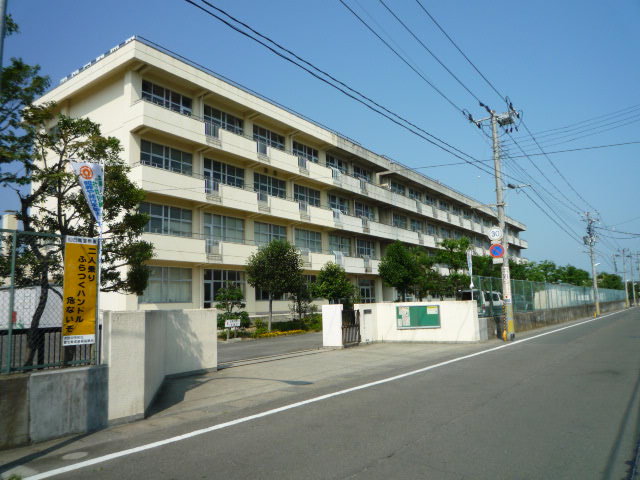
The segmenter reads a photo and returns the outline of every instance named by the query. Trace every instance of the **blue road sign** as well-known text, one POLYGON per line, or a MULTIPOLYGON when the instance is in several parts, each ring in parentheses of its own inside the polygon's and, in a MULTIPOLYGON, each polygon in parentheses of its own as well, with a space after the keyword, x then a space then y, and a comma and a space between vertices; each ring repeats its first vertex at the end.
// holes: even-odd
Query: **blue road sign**
POLYGON ((489 249, 489 252, 491 256, 495 258, 499 258, 503 257, 504 253, 504 249, 502 245, 500 244, 492 244, 489 249))

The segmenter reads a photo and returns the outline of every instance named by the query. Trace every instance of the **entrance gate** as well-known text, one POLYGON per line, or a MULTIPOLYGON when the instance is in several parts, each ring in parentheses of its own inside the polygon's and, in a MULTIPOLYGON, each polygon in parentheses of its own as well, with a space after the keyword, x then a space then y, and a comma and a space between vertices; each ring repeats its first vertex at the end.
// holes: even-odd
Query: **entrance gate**
POLYGON ((343 346, 351 346, 359 344, 361 340, 360 331, 359 312, 352 309, 342 311, 342 342, 343 346))

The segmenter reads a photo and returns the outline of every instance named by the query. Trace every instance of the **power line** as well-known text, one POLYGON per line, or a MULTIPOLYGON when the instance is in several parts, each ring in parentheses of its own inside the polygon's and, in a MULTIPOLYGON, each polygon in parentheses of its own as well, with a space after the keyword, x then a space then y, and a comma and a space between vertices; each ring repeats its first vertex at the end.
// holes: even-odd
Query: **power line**
POLYGON ((462 113, 464 116, 464 111, 440 90, 415 67, 409 62, 395 49, 384 39, 363 19, 350 7, 342 0, 337 0, 350 12, 373 34, 403 62, 430 86, 441 96, 455 109, 462 113))
POLYGON ((447 33, 427 10, 421 2, 420 0, 415 0, 424 12, 440 30, 467 61, 475 70, 496 93, 502 100, 505 100, 505 96, 500 93, 496 88, 480 70, 476 66, 467 56, 447 33))
POLYGON ((191 0, 185 0, 185 1, 220 21, 242 35, 253 40, 266 48, 276 55, 297 66, 316 78, 391 121, 412 133, 461 160, 466 160, 459 155, 436 143, 426 136, 430 137, 445 145, 453 150, 476 161, 474 157, 462 151, 415 125, 401 116, 382 106, 363 94, 341 82, 302 58, 293 53, 268 37, 261 34, 221 9, 211 4, 205 0, 201 1, 236 22, 245 27, 284 51, 310 66, 315 70, 330 78, 362 98, 359 98, 338 86, 278 51, 264 42, 237 27, 214 13, 207 10, 205 8, 191 0), (407 124, 425 134, 424 136, 408 127, 407 124), (363 98, 384 111, 379 110, 362 99, 363 98), (387 112, 400 120, 391 117, 383 112, 387 112))
POLYGON ((446 66, 432 51, 427 46, 396 14, 383 0, 378 0, 387 10, 413 37, 422 47, 426 51, 458 82, 464 89, 480 103, 482 103, 480 99, 446 66))

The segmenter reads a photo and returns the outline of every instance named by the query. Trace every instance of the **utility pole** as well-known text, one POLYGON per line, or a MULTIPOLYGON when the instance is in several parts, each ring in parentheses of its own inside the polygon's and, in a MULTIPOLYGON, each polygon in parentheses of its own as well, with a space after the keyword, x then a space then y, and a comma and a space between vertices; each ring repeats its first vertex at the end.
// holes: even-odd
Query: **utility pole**
POLYGON ((514 117, 519 117, 519 114, 509 105, 509 111, 504 113, 498 113, 481 103, 480 105, 489 113, 489 117, 475 121, 469 114, 469 120, 474 123, 480 128, 482 123, 486 121, 490 121, 492 134, 492 144, 494 167, 494 173, 496 189, 496 203, 499 227, 502 232, 501 246, 504 252, 502 259, 502 279, 503 313, 502 338, 506 341, 515 339, 512 296, 511 291, 511 284, 508 254, 508 241, 506 233, 506 227, 505 204, 503 200, 503 190, 501 172, 500 156, 497 126, 504 127, 514 123, 514 117))
POLYGON ((629 249, 624 248, 621 250, 619 249, 620 254, 616 254, 616 256, 620 256, 622 260, 623 272, 623 278, 625 290, 625 308, 629 308, 629 303, 628 284, 627 277, 626 262, 625 257, 626 259, 626 253, 629 249))
POLYGON ((594 250, 593 248, 596 241, 595 231, 593 225, 596 221, 590 216, 590 212, 586 212, 585 215, 587 223, 587 235, 583 238, 584 242, 589 248, 589 252, 592 274, 592 285, 595 309, 594 316, 600 316, 600 306, 595 263, 594 250))
POLYGON ((637 306, 636 294, 635 287, 635 278, 633 264, 633 257, 629 252, 628 256, 630 264, 631 281, 631 285, 633 300, 633 306, 637 306))

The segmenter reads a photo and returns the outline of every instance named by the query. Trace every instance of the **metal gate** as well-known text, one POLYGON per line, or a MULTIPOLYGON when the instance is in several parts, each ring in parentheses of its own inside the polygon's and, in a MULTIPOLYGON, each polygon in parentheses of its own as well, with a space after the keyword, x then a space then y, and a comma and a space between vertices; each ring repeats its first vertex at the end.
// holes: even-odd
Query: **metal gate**
POLYGON ((359 312, 352 309, 342 311, 342 342, 343 346, 351 346, 359 344, 361 339, 360 332, 359 312))

